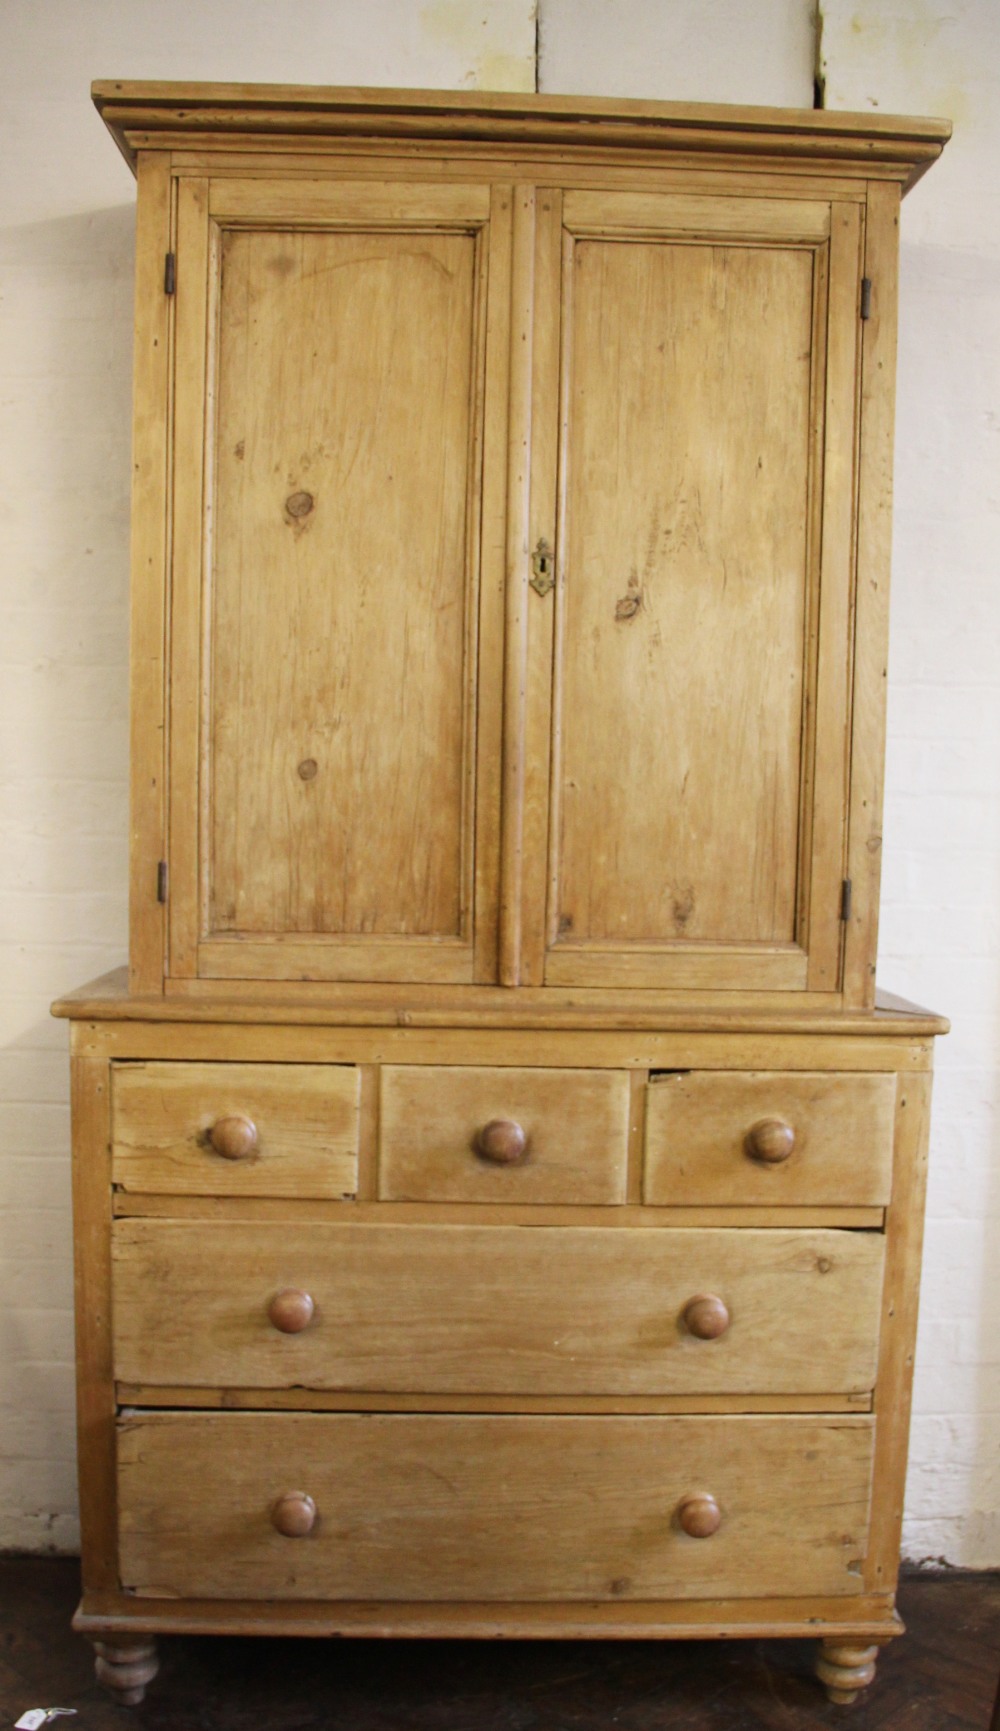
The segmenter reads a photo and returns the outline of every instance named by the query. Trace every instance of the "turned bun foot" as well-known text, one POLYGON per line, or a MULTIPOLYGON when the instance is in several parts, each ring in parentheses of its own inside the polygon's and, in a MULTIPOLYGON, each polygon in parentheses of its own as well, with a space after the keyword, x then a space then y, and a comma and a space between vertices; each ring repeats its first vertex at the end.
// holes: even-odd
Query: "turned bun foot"
POLYGON ((863 1644, 859 1641, 823 1639, 815 1666, 817 1676, 823 1685, 831 1702, 848 1706, 855 1700, 859 1692, 870 1684, 874 1678, 878 1646, 863 1644))
POLYGON ((134 1640, 119 1639, 113 1642, 93 1641, 96 1655, 95 1672, 98 1680, 121 1705, 136 1705, 143 1700, 147 1686, 157 1673, 159 1664, 155 1642, 149 1636, 134 1640))

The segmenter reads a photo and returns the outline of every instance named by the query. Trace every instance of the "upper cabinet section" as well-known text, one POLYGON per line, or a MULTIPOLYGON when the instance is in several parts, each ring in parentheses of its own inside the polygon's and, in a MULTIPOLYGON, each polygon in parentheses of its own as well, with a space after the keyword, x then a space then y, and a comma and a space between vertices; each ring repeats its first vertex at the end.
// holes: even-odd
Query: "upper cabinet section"
POLYGON ((140 181, 135 429, 132 978, 136 990, 227 990, 237 981, 698 993, 707 1001, 870 1003, 878 882, 898 194, 941 150, 943 123, 504 97, 101 85, 95 96, 127 154, 137 156, 140 181))

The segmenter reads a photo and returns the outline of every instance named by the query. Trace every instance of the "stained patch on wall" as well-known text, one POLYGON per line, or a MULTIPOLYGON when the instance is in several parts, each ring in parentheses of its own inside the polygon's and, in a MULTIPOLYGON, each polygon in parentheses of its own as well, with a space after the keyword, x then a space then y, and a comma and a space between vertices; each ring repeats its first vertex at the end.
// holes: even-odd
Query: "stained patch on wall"
POLYGON ((467 70, 458 82, 465 88, 513 92, 533 92, 536 88, 536 36, 537 6, 533 0, 507 0, 506 5, 472 0, 431 0, 420 9, 420 26, 429 39, 458 53, 466 61, 467 70))

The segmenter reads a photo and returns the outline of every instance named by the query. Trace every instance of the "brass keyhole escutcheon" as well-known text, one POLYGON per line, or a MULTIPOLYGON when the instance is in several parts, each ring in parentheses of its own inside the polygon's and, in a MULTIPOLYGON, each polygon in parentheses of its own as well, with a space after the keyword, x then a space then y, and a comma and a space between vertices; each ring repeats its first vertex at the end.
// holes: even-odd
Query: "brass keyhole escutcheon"
POLYGON ((542 597, 546 596, 555 585, 553 551, 543 537, 538 543, 531 557, 532 576, 529 580, 531 587, 542 597))

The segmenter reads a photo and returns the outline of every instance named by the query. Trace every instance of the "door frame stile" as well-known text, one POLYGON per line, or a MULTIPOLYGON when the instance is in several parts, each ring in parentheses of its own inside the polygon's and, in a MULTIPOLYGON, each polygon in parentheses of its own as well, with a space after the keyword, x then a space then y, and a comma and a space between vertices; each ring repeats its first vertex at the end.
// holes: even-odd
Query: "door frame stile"
POLYGON ((531 463, 531 405, 535 243, 535 187, 519 183, 513 190, 513 221, 510 288, 509 414, 507 436, 507 492, 504 684, 499 930, 499 982, 506 987, 521 984, 522 894, 524 830, 525 744, 531 463))

